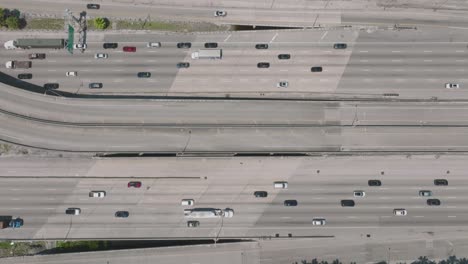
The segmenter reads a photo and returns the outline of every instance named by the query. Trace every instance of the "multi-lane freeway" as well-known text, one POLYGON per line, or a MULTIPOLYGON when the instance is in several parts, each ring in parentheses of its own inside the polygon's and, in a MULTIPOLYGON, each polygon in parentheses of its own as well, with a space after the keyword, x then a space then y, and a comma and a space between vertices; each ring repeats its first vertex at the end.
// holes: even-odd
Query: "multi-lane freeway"
MULTIPOLYGON (((416 99, 463 100, 467 98, 465 75, 468 64, 466 40, 468 36, 464 30, 447 31, 435 29, 430 33, 424 30, 381 30, 371 29, 367 31, 359 30, 306 30, 279 32, 235 32, 181 35, 177 34, 150 34, 126 35, 111 33, 103 35, 89 33, 88 48, 83 54, 76 49, 72 56, 64 50, 48 51, 46 60, 35 60, 30 70, 6 70, 2 72, 15 77, 20 73, 32 73, 34 78, 25 81, 42 86, 45 82, 56 82, 60 84, 59 90, 79 94, 130 94, 168 96, 252 97, 259 98, 271 97, 320 98, 371 98, 416 99), (223 52, 222 60, 191 60, 191 53, 204 48, 204 43, 215 42, 223 52), (191 42, 192 46, 189 50, 175 47, 178 42, 191 42), (341 50, 333 49, 333 43, 348 43, 347 49, 341 50), (147 48, 146 44, 152 41, 161 42, 162 48, 147 48), (189 61, 190 67, 186 69, 176 69, 176 63, 189 61), (103 89, 89 89, 88 85, 93 82, 103 83, 103 89), (445 83, 458 83, 462 89, 445 89, 445 83), (119 44, 117 49, 102 49, 105 42, 119 44), (151 78, 137 78, 137 72, 151 72, 151 78), (254 48, 257 43, 267 43, 269 49, 261 50, 254 48), (123 46, 136 46, 136 52, 123 52, 123 46), (106 53, 109 57, 105 59, 94 59, 96 53, 106 53), (288 88, 278 88, 277 83, 284 80, 289 83, 288 88), (259 62, 270 62, 270 68, 257 68, 259 62), (68 77, 64 74, 69 71, 77 71, 78 77, 68 77), (278 54, 289 54, 291 59, 278 59, 278 54), (322 67, 323 72, 311 72, 311 67, 322 67)), ((40 49, 22 50, 10 50, 0 49, 0 53, 5 60, 25 60, 28 54, 45 51, 40 49)), ((4 41, 15 37, 7 35, 0 38, 4 41)))
POLYGON ((410 158, 402 156, 382 157, 355 157, 328 159, 320 158, 206 158, 100 159, 94 160, 72 159, 31 159, 22 161, 7 159, 2 159, 1 186, 2 213, 25 218, 25 225, 20 229, 2 231, 4 237, 16 239, 27 238, 45 239, 80 238, 176 238, 191 237, 213 239, 231 237, 286 237, 337 236, 367 234, 374 235, 390 230, 407 234, 409 229, 416 233, 431 230, 464 230, 468 215, 465 211, 467 183, 464 176, 466 164, 465 156, 415 156, 410 158), (232 218, 190 219, 183 215, 186 208, 232 208, 235 213, 232 218), (273 189, 273 181, 288 181, 288 189, 273 189), (65 208, 81 208, 81 214, 77 216, 65 215, 65 208), (87 195, 94 190, 106 191, 105 198, 92 198, 87 195), (326 218, 326 226, 312 226, 312 218, 326 218), (355 200, 355 207, 342 207, 340 203, 344 199, 355 200), (129 211, 130 216, 126 218, 114 218, 115 211, 129 211), (394 216, 393 209, 404 208, 409 213, 405 216, 394 216), (128 181, 141 181, 143 185, 139 188, 127 188, 128 181), (434 186, 434 179, 447 179, 448 186, 434 186), (181 205, 181 199, 194 199, 195 203, 192 207, 181 205), (187 227, 187 220, 200 220, 200 226, 191 228, 187 227), (441 200, 440 206, 429 206, 426 202, 430 198, 441 200), (432 197, 419 197, 419 190, 432 190, 432 197), (283 204, 285 200, 298 200, 298 206, 287 207, 283 204), (368 180, 380 179, 382 186, 368 186, 368 180), (269 196, 262 198, 253 196, 255 191, 266 191, 269 196), (366 197, 352 197, 355 190, 365 191, 366 197))

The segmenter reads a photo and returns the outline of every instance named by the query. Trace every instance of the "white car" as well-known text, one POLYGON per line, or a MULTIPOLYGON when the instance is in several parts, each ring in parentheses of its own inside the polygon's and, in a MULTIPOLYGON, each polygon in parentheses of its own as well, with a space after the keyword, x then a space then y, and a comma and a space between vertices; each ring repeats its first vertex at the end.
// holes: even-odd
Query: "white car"
POLYGON ((322 226, 326 224, 326 220, 323 218, 314 218, 312 221, 312 225, 317 226, 322 226))
POLYGON ((288 182, 282 181, 277 181, 279 182, 274 182, 274 188, 277 189, 287 189, 288 187, 288 182))
POLYGON ((214 16, 217 17, 223 17, 227 15, 227 12, 226 11, 218 10, 214 12, 214 16))
POLYGON ((159 42, 149 42, 148 44, 147 42, 147 47, 150 48, 156 47, 157 48, 161 47, 161 43, 159 42))
POLYGON ((182 199, 181 201, 181 205, 184 206, 193 206, 194 204, 194 200, 192 199, 182 199))
POLYGON ((419 196, 425 197, 429 197, 432 196, 432 192, 429 190, 420 190, 419 192, 419 196))
POLYGON ((107 59, 108 58, 108 54, 102 53, 98 53, 96 54, 95 55, 95 59, 99 59, 102 58, 107 59))
POLYGON ((74 44, 73 48, 76 49, 86 49, 87 48, 87 44, 74 44))
POLYGON ((394 215, 399 216, 406 216, 407 214, 407 210, 405 209, 394 209, 393 211, 394 215))
POLYGON ((232 218, 234 214, 234 213, 233 209, 227 208, 223 211, 223 217, 228 218, 232 218))
POLYGON ((356 191, 354 191, 353 194, 354 197, 365 197, 365 195, 366 195, 364 191, 358 190, 356 191))
POLYGON ((77 76, 77 72, 75 71, 71 71, 73 72, 66 72, 66 76, 69 77, 76 77, 77 76))
POLYGON ((280 88, 287 88, 289 85, 290 84, 286 81, 281 81, 277 83, 277 87, 280 88))
POLYGON ((89 193, 89 197, 98 198, 104 198, 106 196, 106 192, 104 191, 92 191, 89 193))
POLYGON ((455 89, 460 88, 460 85, 455 83, 446 83, 445 86, 445 88, 450 89, 455 89))

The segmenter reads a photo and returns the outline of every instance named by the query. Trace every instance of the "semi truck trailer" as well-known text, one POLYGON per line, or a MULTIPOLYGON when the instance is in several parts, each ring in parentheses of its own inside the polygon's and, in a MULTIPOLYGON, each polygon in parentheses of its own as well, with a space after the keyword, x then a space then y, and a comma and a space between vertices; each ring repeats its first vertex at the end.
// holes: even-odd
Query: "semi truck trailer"
POLYGON ((10 40, 4 43, 4 47, 7 49, 15 49, 19 48, 24 49, 39 48, 43 48, 60 49, 65 47, 66 43, 65 39, 19 39, 15 40, 10 40))
POLYGON ((5 64, 6 68, 11 69, 22 68, 26 69, 31 68, 32 64, 32 62, 30 61, 7 61, 5 64))
POLYGON ((197 51, 192 53, 191 57, 193 58, 191 59, 222 59, 222 49, 201 49, 197 51))
POLYGON ((210 208, 195 208, 193 209, 185 209, 184 212, 185 217, 192 218, 216 218, 225 217, 229 218, 233 217, 234 213, 233 209, 227 208, 223 210, 222 209, 210 208))

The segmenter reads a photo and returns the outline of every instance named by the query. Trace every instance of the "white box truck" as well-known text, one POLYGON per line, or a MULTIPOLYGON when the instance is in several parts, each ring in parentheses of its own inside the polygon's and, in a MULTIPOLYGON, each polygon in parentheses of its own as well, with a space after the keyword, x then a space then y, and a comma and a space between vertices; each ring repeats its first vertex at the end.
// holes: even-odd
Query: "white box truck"
POLYGON ((192 53, 191 57, 193 58, 191 59, 222 59, 222 49, 201 49, 197 51, 192 53))

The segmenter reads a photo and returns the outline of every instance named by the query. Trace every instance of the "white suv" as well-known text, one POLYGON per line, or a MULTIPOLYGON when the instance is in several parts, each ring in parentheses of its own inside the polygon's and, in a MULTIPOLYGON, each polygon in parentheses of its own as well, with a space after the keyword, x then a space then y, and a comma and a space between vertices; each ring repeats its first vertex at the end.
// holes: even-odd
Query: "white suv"
POLYGON ((446 83, 445 86, 445 88, 450 89, 452 89, 456 88, 454 89, 460 88, 460 85, 455 83, 446 83))
POLYGON ((194 200, 192 199, 182 199, 181 204, 183 206, 193 206, 194 204, 194 200))
POLYGON ((406 216, 407 214, 407 213, 406 209, 394 209, 394 215, 399 216, 406 216))
POLYGON ((232 218, 234 214, 234 213, 233 209, 227 208, 223 211, 223 217, 228 218, 232 218))
POLYGON ((75 71, 71 71, 73 72, 66 72, 66 76, 69 77, 76 77, 77 76, 77 72, 75 71))
POLYGON ((157 48, 161 47, 161 43, 159 42, 149 42, 148 44, 147 42, 147 47, 150 48, 156 47, 157 48))
POLYGON ((106 192, 104 191, 92 191, 89 193, 89 197, 98 198, 104 198, 106 196, 106 192))
POLYGON ((312 225, 317 226, 322 226, 326 224, 326 220, 323 218, 314 218, 312 221, 312 225))

